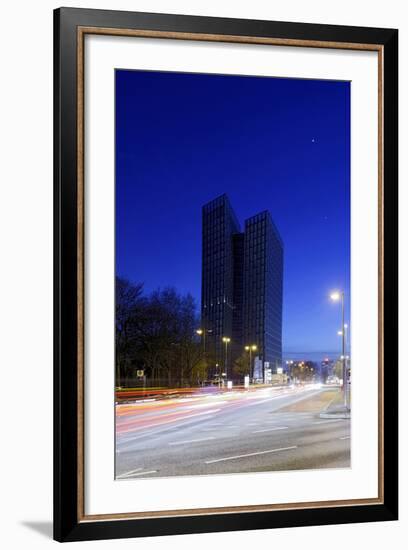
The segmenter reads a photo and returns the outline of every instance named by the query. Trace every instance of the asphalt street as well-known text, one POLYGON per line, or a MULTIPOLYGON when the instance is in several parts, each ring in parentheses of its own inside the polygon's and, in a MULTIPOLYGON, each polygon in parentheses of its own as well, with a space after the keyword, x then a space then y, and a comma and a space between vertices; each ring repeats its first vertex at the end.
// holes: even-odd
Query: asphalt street
POLYGON ((266 471, 298 470, 324 468, 342 468, 350 466, 350 419, 322 419, 319 415, 338 395, 339 389, 313 386, 304 388, 289 388, 281 389, 263 388, 249 392, 245 391, 195 396, 116 405, 116 479, 235 473, 266 471))

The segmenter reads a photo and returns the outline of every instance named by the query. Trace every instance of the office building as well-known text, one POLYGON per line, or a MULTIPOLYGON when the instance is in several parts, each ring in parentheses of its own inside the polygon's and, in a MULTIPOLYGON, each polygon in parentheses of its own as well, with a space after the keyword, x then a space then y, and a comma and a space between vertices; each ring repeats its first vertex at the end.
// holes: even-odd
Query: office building
POLYGON ((240 232, 240 226, 236 216, 226 195, 222 195, 205 205, 202 210, 202 328, 205 332, 206 353, 213 366, 212 373, 220 373, 227 370, 228 377, 233 377, 233 369, 234 361, 244 354, 245 345, 257 345, 253 356, 252 372, 254 365, 271 368, 272 372, 282 365, 282 302, 283 280, 283 245, 282 240, 269 212, 265 211, 246 220, 244 232, 240 232), (222 341, 228 337, 228 342, 222 341))
POLYGON ((265 363, 269 363, 272 373, 276 373, 277 368, 282 365, 282 321, 283 275, 283 244, 269 212, 264 211, 248 219, 245 223, 244 246, 244 273, 243 336, 245 342, 257 345, 259 358, 265 363))
POLYGON ((225 351, 222 338, 227 337, 232 340, 234 296, 234 241, 233 236, 240 233, 240 226, 226 195, 222 195, 205 205, 202 210, 202 328, 206 333, 206 352, 220 367, 225 365, 225 351))

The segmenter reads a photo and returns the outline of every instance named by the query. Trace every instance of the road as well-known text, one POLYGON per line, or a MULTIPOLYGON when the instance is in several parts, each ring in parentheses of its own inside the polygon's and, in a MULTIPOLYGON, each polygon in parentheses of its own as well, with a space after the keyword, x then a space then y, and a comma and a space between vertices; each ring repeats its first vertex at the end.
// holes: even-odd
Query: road
POLYGON ((313 387, 276 389, 264 388, 253 391, 228 392, 143 402, 116 406, 116 479, 216 474, 325 468, 342 468, 350 466, 350 419, 320 419, 319 414, 338 396, 338 388, 313 387))

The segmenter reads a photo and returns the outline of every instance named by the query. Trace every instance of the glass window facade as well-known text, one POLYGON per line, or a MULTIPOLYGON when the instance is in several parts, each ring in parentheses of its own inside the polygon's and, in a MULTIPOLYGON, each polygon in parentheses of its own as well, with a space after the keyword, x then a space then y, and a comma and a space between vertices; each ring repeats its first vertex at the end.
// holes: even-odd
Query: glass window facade
POLYGON ((225 194, 203 206, 202 231, 202 325, 207 335, 207 350, 220 365, 224 365, 225 353, 222 341, 223 336, 231 337, 230 350, 230 360, 240 356, 243 352, 245 345, 253 344, 257 345, 257 355, 264 361, 269 361, 273 372, 282 364, 282 302, 283 280, 283 244, 269 212, 265 211, 246 220, 244 233, 240 232, 240 225, 225 194))
POLYGON ((228 337, 232 339, 232 334, 234 299, 234 250, 233 235, 240 232, 240 226, 226 195, 222 195, 204 206, 202 210, 202 322, 203 328, 206 332, 206 342, 207 350, 221 366, 224 361, 224 349, 222 341, 222 337, 228 337))
POLYGON ((282 365, 282 313, 283 291, 283 243, 268 211, 264 211, 245 221, 244 252, 244 278, 243 333, 245 342, 257 345, 259 358, 264 362, 269 362, 273 373, 282 365))

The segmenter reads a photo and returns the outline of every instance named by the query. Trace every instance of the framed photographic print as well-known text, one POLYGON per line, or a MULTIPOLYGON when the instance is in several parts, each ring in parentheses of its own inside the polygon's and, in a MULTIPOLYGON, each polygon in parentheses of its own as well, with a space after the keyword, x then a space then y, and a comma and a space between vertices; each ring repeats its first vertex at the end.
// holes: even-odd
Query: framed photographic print
POLYGON ((54 16, 55 122, 55 301, 54 520, 56 540, 65 541, 223 531, 397 519, 397 30, 62 8, 54 16))

